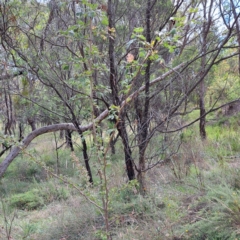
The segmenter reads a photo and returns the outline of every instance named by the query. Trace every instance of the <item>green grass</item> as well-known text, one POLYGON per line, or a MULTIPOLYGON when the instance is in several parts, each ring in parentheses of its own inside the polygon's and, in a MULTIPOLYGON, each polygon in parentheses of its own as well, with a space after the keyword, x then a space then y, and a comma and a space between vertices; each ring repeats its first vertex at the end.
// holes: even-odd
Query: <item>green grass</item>
MULTIPOLYGON (((137 191, 138 187, 136 182, 127 183, 122 149, 117 144, 116 153, 113 157, 109 156, 108 160, 111 164, 107 168, 107 174, 109 190, 109 214, 110 228, 113 239, 151 239, 155 240, 220 239, 240 239, 239 227, 240 223, 240 165, 238 157, 240 153, 238 122, 236 117, 226 119, 224 118, 208 122, 207 129, 208 138, 204 143, 199 139, 197 124, 184 131, 181 137, 182 142, 179 152, 167 163, 152 169, 146 175, 150 193, 145 197, 140 196, 137 191)), ((105 238, 104 221, 104 216, 72 187, 73 184, 84 191, 91 199, 101 205, 103 193, 100 183, 98 170, 100 166, 92 149, 90 153, 95 185, 89 187, 84 171, 77 166, 69 149, 62 149, 58 150, 60 176, 66 176, 69 180, 68 184, 60 180, 55 179, 40 166, 39 162, 50 168, 55 174, 57 170, 57 160, 54 145, 46 147, 53 140, 44 141, 43 136, 39 145, 32 145, 30 150, 33 157, 25 154, 18 157, 11 165, 0 184, 0 195, 1 199, 0 212, 0 234, 6 240, 6 219, 10 225, 12 216, 17 216, 13 219, 11 235, 14 239, 32 239, 43 240, 62 239, 66 238, 70 240, 84 239, 88 240, 105 238)), ((161 136, 152 141, 148 154, 159 150, 159 145, 164 140, 161 136)), ((76 148, 75 156, 78 160, 81 166, 84 166, 81 150, 76 148)), ((198 111, 193 111, 191 118, 197 117, 198 111)), ((169 151, 177 146, 171 145, 169 151)))

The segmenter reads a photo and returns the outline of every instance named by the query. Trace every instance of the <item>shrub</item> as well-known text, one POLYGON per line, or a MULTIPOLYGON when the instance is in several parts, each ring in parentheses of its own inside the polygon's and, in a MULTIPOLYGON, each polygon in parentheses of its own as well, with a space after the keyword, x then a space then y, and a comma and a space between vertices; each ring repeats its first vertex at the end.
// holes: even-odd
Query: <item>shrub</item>
POLYGON ((39 184, 36 186, 38 189, 41 195, 41 196, 46 204, 51 202, 54 201, 66 200, 69 196, 70 195, 68 190, 66 189, 64 185, 61 185, 53 180, 49 180, 51 181, 45 183, 39 184))
POLYGON ((56 215, 55 213, 53 216, 54 220, 51 225, 45 226, 44 231, 39 232, 35 239, 42 240, 65 239, 78 240, 82 239, 86 240, 90 240, 94 239, 93 232, 98 230, 93 228, 93 226, 98 226, 100 229, 103 225, 103 220, 96 216, 94 208, 87 203, 81 198, 71 198, 64 204, 64 208, 56 215))
POLYGON ((29 182, 33 180, 33 179, 40 180, 46 179, 46 175, 45 170, 38 166, 38 164, 26 158, 17 157, 16 161, 12 164, 10 166, 8 170, 7 169, 7 174, 5 174, 5 177, 13 179, 17 179, 17 180, 29 182))
POLYGON ((65 200, 68 198, 69 194, 68 190, 63 186, 55 184, 51 181, 49 182, 43 183, 41 184, 35 183, 35 188, 24 193, 16 194, 12 195, 10 198, 10 205, 11 207, 15 207, 21 209, 31 210, 39 208, 46 204, 50 203, 54 201, 65 200))
POLYGON ((185 229, 186 231, 187 239, 225 239, 232 240, 239 239, 240 235, 238 228, 240 224, 240 191, 234 190, 225 184, 224 186, 219 186, 214 189, 209 189, 207 194, 203 199, 202 205, 204 206, 200 210, 196 212, 195 218, 195 222, 191 225, 187 225, 185 229))
POLYGON ((10 205, 11 207, 15 207, 20 209, 33 210, 43 206, 44 202, 44 200, 40 195, 38 190, 34 189, 25 193, 17 194, 11 196, 10 199, 10 205))
POLYGON ((28 182, 24 181, 20 181, 13 179, 10 180, 6 178, 2 178, 0 182, 0 196, 4 197, 8 195, 14 194, 21 193, 28 191, 32 186, 32 184, 28 182))

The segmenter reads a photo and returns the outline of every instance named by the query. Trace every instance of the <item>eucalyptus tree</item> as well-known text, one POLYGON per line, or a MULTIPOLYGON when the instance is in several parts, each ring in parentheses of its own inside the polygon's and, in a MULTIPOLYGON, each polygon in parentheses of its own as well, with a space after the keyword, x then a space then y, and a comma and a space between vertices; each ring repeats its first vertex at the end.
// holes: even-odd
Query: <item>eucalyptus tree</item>
MULTIPOLYGON (((136 178, 135 170, 140 184, 140 190, 144 194, 147 188, 144 175, 147 170, 163 162, 178 150, 180 142, 177 134, 171 134, 179 131, 185 127, 181 117, 190 111, 190 99, 196 92, 213 65, 226 57, 222 55, 222 50, 232 36, 236 21, 230 24, 221 37, 211 43, 209 48, 205 46, 208 40, 198 42, 202 50, 198 51, 196 44, 203 34, 201 30, 203 24, 199 13, 202 9, 196 5, 195 1, 176 1, 140 0, 127 2, 119 0, 110 0, 103 2, 52 0, 46 4, 35 1, 5 1, 4 9, 11 9, 11 14, 6 10, 2 16, 2 32, 1 43, 15 67, 35 76, 37 84, 42 86, 42 95, 45 99, 33 103, 52 114, 54 120, 45 127, 39 128, 27 135, 23 141, 23 149, 36 137, 47 132, 62 130, 77 131, 81 138, 85 163, 91 181, 91 171, 89 163, 88 149, 85 141, 86 131, 90 130, 96 146, 97 155, 104 158, 107 154, 109 145, 100 137, 102 131, 110 135, 110 141, 118 133, 122 141, 124 156, 129 181, 136 178), (7 25, 3 21, 13 15, 18 20, 7 25), (107 124, 100 124, 104 119, 108 119, 107 124), (47 99, 51 105, 46 105, 47 99)), ((17 145, 0 165, 0 176, 2 176, 9 165, 22 149, 17 145)), ((210 26, 219 15, 213 15, 213 11, 209 9, 206 27, 209 35, 210 26)), ((205 117, 208 111, 204 111, 196 121, 205 117)))
MULTIPOLYGON (((233 49, 237 47, 237 44, 231 41, 231 39, 237 31, 239 24, 239 14, 233 6, 233 2, 229 3, 231 6, 233 16, 230 24, 230 18, 227 24, 226 19, 223 12, 223 6, 227 7, 226 6, 226 1, 196 1, 196 6, 199 10, 197 14, 198 14, 198 22, 195 23, 196 31, 201 32, 195 43, 199 45, 199 52, 200 60, 197 66, 198 71, 194 73, 197 78, 203 79, 200 84, 198 88, 199 104, 200 115, 199 124, 199 129, 200 135, 202 139, 206 139, 207 135, 205 128, 206 126, 206 108, 205 97, 208 86, 211 82, 210 77, 207 77, 211 71, 207 69, 210 64, 214 52, 218 51, 225 37, 229 35, 229 40, 222 47, 221 52, 219 55, 223 57, 222 59, 218 59, 218 63, 226 58, 234 57, 235 53, 228 55, 224 49, 233 49), (224 56, 223 58, 224 52, 226 56, 224 56)), ((235 1, 236 6, 239 5, 235 1)))
MULTIPOLYGON (((41 2, 25 1, 6 1, 2 5, 2 45, 15 65, 14 67, 23 68, 28 75, 33 75, 37 79, 38 85, 44 86, 41 95, 44 101, 38 102, 33 99, 27 99, 44 110, 49 112, 53 117, 47 124, 71 120, 77 129, 84 117, 84 113, 81 120, 78 115, 84 107, 85 109, 85 115, 89 115, 86 101, 88 93, 81 93, 83 81, 79 83, 76 87, 74 86, 76 78, 78 78, 76 68, 72 67, 76 63, 79 56, 75 53, 79 47, 77 42, 70 44, 64 32, 75 23, 75 8, 69 10, 69 3, 65 1, 59 1, 51 0, 47 5, 41 2), (13 17, 17 20, 12 21, 4 21, 13 17), (81 102, 83 104, 76 104, 76 101, 81 102)), ((83 146, 83 154, 87 170, 88 170, 91 183, 92 179, 86 142, 82 136, 82 132, 79 128, 78 131, 81 137, 83 146)), ((84 74, 80 77, 85 78, 84 74)))

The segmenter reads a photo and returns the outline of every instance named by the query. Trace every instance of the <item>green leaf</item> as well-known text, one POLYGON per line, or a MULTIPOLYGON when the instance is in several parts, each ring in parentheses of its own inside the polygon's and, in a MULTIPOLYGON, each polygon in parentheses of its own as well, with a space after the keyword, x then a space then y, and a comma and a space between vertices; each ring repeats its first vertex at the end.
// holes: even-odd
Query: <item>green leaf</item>
POLYGON ((127 104, 128 103, 132 100, 131 99, 129 96, 126 100, 127 104))
POLYGON ((62 69, 68 71, 70 67, 68 66, 70 65, 64 64, 63 63, 62 69))
POLYGON ((107 16, 103 16, 101 22, 103 25, 108 26, 108 17, 107 16))
POLYGON ((141 27, 137 27, 139 28, 135 28, 134 31, 136 33, 141 33, 145 30, 141 27))
POLYGON ((189 9, 189 13, 197 13, 198 12, 198 8, 192 8, 192 7, 189 9))
POLYGON ((176 29, 174 28, 173 28, 170 33, 172 36, 173 37, 176 33, 176 29))
POLYGON ((145 36, 141 35, 137 35, 138 38, 144 41, 146 41, 146 40, 145 36))
POLYGON ((140 49, 139 53, 139 57, 145 57, 146 55, 146 51, 142 49, 140 49))

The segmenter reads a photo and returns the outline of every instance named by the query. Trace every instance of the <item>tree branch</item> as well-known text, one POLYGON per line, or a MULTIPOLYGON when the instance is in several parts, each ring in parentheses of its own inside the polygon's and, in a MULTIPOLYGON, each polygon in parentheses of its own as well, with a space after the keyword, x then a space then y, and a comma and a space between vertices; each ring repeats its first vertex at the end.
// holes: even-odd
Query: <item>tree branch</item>
POLYGON ((17 76, 24 74, 23 73, 23 71, 19 71, 19 72, 12 74, 8 74, 0 76, 0 80, 5 80, 16 77, 17 76))
MULTIPOLYGON (((37 137, 46 133, 59 131, 60 130, 67 130, 78 131, 72 123, 61 123, 59 124, 55 124, 39 128, 33 131, 24 138, 21 146, 17 146, 13 147, 11 151, 5 159, 4 159, 0 165, 0 179, 6 171, 8 167, 11 163, 23 149, 27 148, 31 141, 37 137)), ((93 123, 97 124, 104 120, 108 115, 109 111, 110 110, 106 109, 94 120, 94 123, 93 122, 88 124, 88 125, 83 126, 79 126, 79 127, 82 133, 83 132, 92 129, 93 125, 93 123)), ((150 86, 151 86, 164 79, 168 76, 177 71, 184 66, 184 62, 176 67, 170 70, 164 74, 159 77, 158 77, 150 82, 150 86)), ((128 98, 121 103, 121 110, 137 96, 141 92, 145 90, 146 86, 145 85, 139 88, 139 89, 128 96, 128 98)))

